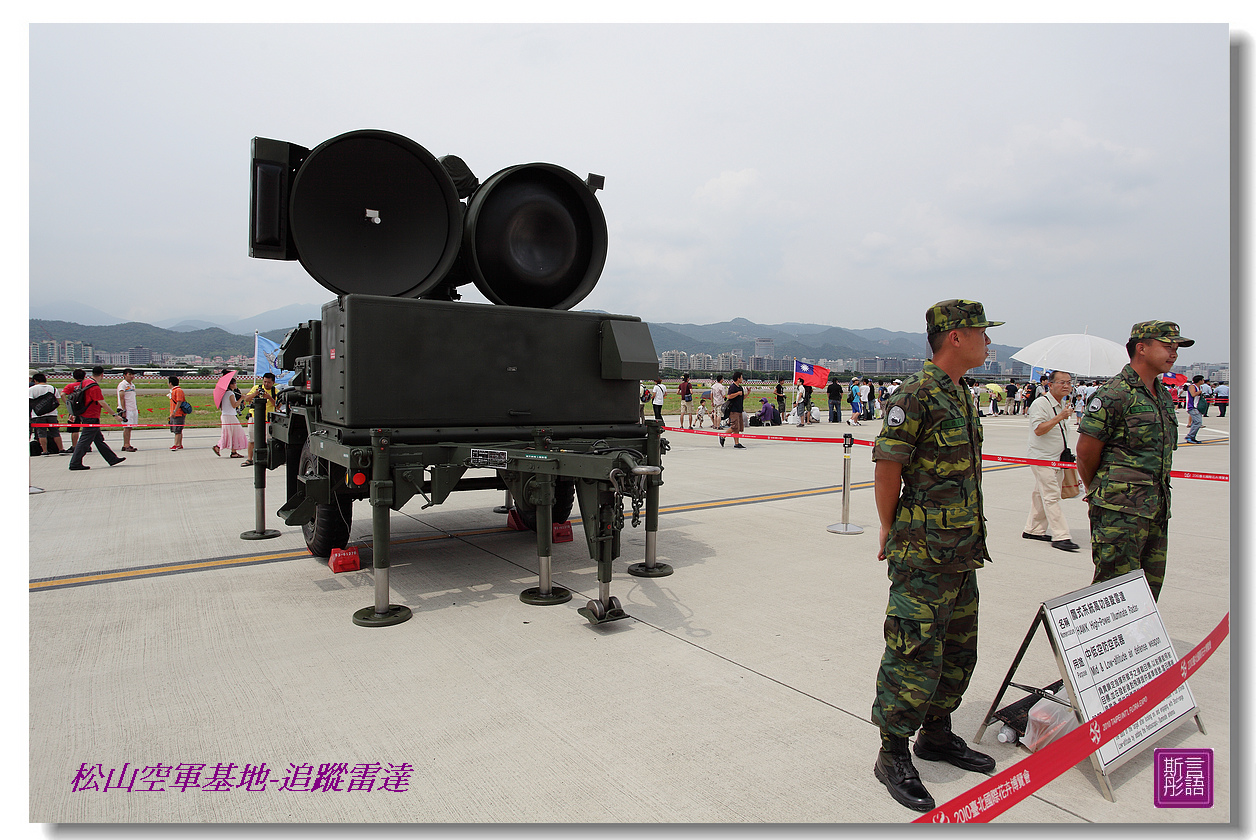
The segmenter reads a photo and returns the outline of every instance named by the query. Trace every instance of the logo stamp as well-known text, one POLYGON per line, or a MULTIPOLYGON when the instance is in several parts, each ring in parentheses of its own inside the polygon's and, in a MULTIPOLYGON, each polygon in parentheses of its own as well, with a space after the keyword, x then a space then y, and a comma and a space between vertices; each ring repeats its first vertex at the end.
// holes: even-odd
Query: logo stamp
POLYGON ((1156 808, 1210 808, 1213 804, 1213 750, 1209 748, 1192 749, 1155 749, 1153 766, 1154 804, 1156 808))

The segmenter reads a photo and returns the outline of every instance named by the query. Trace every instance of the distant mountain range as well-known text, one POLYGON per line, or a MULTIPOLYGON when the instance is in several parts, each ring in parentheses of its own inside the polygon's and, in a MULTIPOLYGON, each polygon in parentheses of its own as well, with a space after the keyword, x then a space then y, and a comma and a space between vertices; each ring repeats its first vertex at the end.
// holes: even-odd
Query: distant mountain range
MULTIPOLYGON (((827 325, 798 323, 761 325, 739 317, 731 321, 706 325, 650 322, 649 327, 657 353, 676 349, 691 353, 721 354, 740 349, 747 362, 754 352, 755 339, 773 338, 775 358, 854 359, 876 356, 926 357, 924 333, 895 332, 877 328, 851 330, 827 325)), ((121 352, 138 346, 173 355, 227 356, 253 353, 253 330, 277 342, 297 323, 321 317, 321 305, 292 305, 224 325, 195 320, 169 320, 154 324, 111 321, 105 324, 86 324, 49 316, 48 307, 31 311, 30 328, 30 340, 72 340, 90 343, 99 352, 121 352)), ((76 314, 91 321, 110 320, 107 314, 81 306, 76 314)), ((993 344, 999 361, 1005 362, 1020 348, 993 344)))
MULTIPOLYGON (((650 323, 649 328, 657 351, 680 350, 690 353, 705 353, 714 356, 740 349, 747 362, 753 354, 756 339, 773 339, 775 359, 796 357, 810 359, 855 359, 879 356, 888 357, 926 358, 928 350, 924 333, 895 332, 879 328, 857 329, 853 330, 818 324, 790 323, 762 326, 741 317, 731 321, 707 325, 664 323, 650 323)), ((1006 362, 1019 347, 991 344, 1000 362, 1006 362)))
MULTIPOLYGON (((137 322, 103 326, 85 325, 64 321, 29 319, 29 341, 58 340, 80 341, 91 345, 97 353, 118 353, 137 347, 174 355, 196 355, 206 357, 254 354, 254 338, 252 334, 245 335, 233 334, 219 328, 177 331, 137 322)), ((280 341, 287 332, 287 328, 260 333, 271 340, 280 341)))
MULTIPOLYGON (((321 304, 294 304, 258 314, 248 318, 226 323, 220 323, 188 319, 170 319, 154 322, 151 326, 178 332, 190 332, 211 329, 217 329, 230 334, 251 336, 254 331, 265 333, 280 330, 286 331, 300 322, 321 318, 321 304)), ((114 316, 90 306, 73 302, 52 305, 32 306, 29 313, 31 319, 66 322, 86 326, 115 326, 128 323, 125 319, 114 316)), ((122 348, 108 352, 120 352, 122 348)))
POLYGON ((53 339, 79 341, 92 345, 97 352, 117 353, 141 346, 157 352, 181 355, 217 356, 252 355, 254 351, 253 331, 279 342, 296 323, 321 318, 321 305, 292 305, 226 324, 216 324, 204 321, 172 319, 153 324, 138 322, 124 322, 89 306, 73 303, 54 307, 32 307, 29 328, 30 342, 53 339), (89 323, 66 320, 70 314, 89 323))

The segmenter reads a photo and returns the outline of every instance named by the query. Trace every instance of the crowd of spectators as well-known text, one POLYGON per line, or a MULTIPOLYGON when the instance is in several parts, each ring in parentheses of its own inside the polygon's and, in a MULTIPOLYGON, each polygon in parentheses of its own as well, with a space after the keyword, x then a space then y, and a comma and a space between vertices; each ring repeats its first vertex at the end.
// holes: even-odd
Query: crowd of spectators
MULTIPOLYGON (((131 453, 139 451, 133 444, 133 432, 140 428, 168 428, 175 438, 170 451, 183 450, 183 432, 190 405, 176 375, 166 378, 171 388, 164 394, 170 405, 163 424, 141 424, 135 370, 125 368, 116 387, 116 406, 110 405, 100 384, 104 375, 104 367, 97 365, 90 372, 75 368, 70 384, 59 390, 48 383, 46 374, 31 370, 29 381, 31 455, 70 455, 69 470, 91 469, 82 459, 93 447, 111 467, 127 459, 115 454, 105 441, 101 421, 102 412, 111 414, 117 419, 109 428, 122 431, 121 451, 131 453), (87 398, 80 413, 74 413, 72 397, 80 392, 87 398), (62 431, 69 432, 69 446, 62 441, 62 431)), ((253 465, 253 443, 248 439, 247 430, 254 398, 264 398, 268 420, 277 404, 277 393, 273 374, 266 374, 247 395, 242 394, 236 383, 237 372, 225 368, 220 379, 222 387, 216 389, 214 403, 219 410, 223 437, 212 449, 218 455, 222 449, 229 449, 232 457, 244 459, 244 467, 253 465)))
MULTIPOLYGON (((882 404, 901 386, 901 379, 874 380, 869 377, 853 377, 847 382, 833 375, 826 389, 828 422, 859 426, 882 418, 882 404)), ((963 383, 969 390, 979 415, 983 417, 1027 416, 1030 404, 1049 392, 1048 374, 1044 374, 1036 381, 986 382, 964 377, 963 383)), ((743 416, 743 425, 804 425, 820 422, 823 415, 815 400, 812 387, 803 385, 790 386, 785 378, 778 378, 767 397, 759 398, 760 410, 743 416), (770 412, 762 410, 768 406, 774 409, 770 412)), ((724 374, 716 374, 695 411, 692 401, 681 406, 681 427, 689 417, 689 428, 703 427, 708 419, 716 430, 728 428, 727 389, 724 374), (712 399, 712 409, 706 409, 706 398, 712 399)), ((1167 383, 1176 404, 1181 408, 1197 411, 1206 418, 1210 407, 1216 407, 1218 415, 1224 417, 1228 407, 1229 388, 1227 382, 1212 382, 1200 376, 1198 397, 1190 394, 1191 382, 1167 383)), ((1078 378, 1069 397, 1074 429, 1085 415, 1087 406, 1105 379, 1078 378)), ((658 391, 661 380, 643 387, 643 402, 652 402, 656 413, 663 409, 658 391)), ((686 374, 680 389, 693 389, 686 374)), ((746 393, 758 388, 743 382, 746 393)))

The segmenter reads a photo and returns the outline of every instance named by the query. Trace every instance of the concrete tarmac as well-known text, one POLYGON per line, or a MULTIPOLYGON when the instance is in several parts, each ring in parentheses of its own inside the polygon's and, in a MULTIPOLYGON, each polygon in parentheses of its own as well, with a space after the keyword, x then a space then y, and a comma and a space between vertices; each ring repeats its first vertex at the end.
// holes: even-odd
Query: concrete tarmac
MULTIPOLYGON (((263 542, 240 539, 256 526, 252 470, 210 451, 218 430, 188 430, 183 451, 171 452, 168 432, 136 431, 127 461, 112 469, 91 453, 88 472, 68 472, 68 456, 29 459, 29 819, 36 823, 829 823, 902 824, 920 815, 895 803, 871 773, 880 738, 869 719, 888 588, 885 565, 879 561, 869 446, 853 446, 850 518, 864 533, 834 536, 825 527, 841 521, 843 447, 837 444, 750 440, 738 451, 708 436, 669 431, 657 553, 676 573, 653 579, 629 577, 624 567, 644 558, 644 527, 626 529, 612 589, 632 618, 594 627, 575 611, 599 590, 579 525, 575 541, 554 545, 553 582, 576 593, 568 604, 544 607, 522 604, 518 593, 538 583, 534 536, 505 529, 497 491, 455 492, 445 504, 422 511, 420 498, 392 514, 391 601, 413 609, 411 621, 385 629, 355 626, 351 614, 374 603, 371 571, 336 574, 306 553, 301 532, 273 515, 284 500, 282 470, 267 473, 266 524, 281 536, 263 542), (310 791, 320 766, 345 764, 340 790, 310 791), (103 789, 109 770, 145 768, 129 789, 103 789)), ((981 572, 980 660, 953 728, 971 742, 1043 601, 1088 586, 1092 575, 1085 503, 1064 502, 1076 554, 1021 537, 1034 481, 1027 467, 986 462, 983 481, 992 561, 981 572)), ((1231 819, 1230 640, 1189 681, 1208 734, 1185 721, 1153 746, 1212 748, 1215 765, 1214 805, 1206 809, 1155 808, 1152 747, 1111 773, 1115 802, 1106 801, 1087 759, 995 819, 999 824, 1225 823, 1231 819)), ((1230 610, 1229 485, 1223 481, 1174 480, 1168 573, 1159 609, 1179 657, 1203 640, 1230 610)), ((1229 418, 1209 418, 1198 445, 1177 450, 1174 469, 1229 474, 1229 418)), ((1028 429, 1024 416, 985 417, 985 453, 1024 457, 1028 429)), ((922 779, 940 805, 986 777, 917 759, 922 779)), ((1043 687, 1060 677, 1045 635, 1039 632, 1015 678, 1043 687)), ((858 427, 821 423, 772 433, 871 441, 881 426, 877 420, 858 427)), ((1024 748, 997 743, 993 726, 980 743, 1003 770, 1028 755, 1024 748)), ((370 508, 358 502, 350 540, 370 562, 370 508)))

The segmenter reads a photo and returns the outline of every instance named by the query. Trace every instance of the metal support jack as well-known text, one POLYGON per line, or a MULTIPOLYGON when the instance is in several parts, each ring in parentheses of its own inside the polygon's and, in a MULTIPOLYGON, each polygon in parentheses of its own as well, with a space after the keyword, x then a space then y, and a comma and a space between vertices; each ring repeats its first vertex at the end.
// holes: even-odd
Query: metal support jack
POLYGON ((613 560, 619 556, 622 521, 622 498, 615 488, 602 481, 581 480, 577 482, 577 491, 584 525, 592 559, 596 561, 599 586, 599 597, 588 601, 586 606, 578 609, 578 613, 595 625, 628 618, 618 598, 610 595, 613 560))
POLYGON ((552 583, 552 547, 554 488, 553 476, 538 475, 526 484, 528 500, 535 506, 539 584, 520 593, 519 597, 522 602, 533 605, 549 606, 569 602, 572 597, 571 592, 563 587, 555 587, 552 583))
POLYGON ((409 607, 389 604, 389 577, 390 511, 394 500, 393 483, 389 477, 389 452, 390 440, 385 430, 373 429, 371 433, 372 458, 372 478, 370 484, 370 503, 372 511, 373 569, 375 588, 375 602, 373 606, 360 609, 353 614, 353 623, 365 627, 389 626, 405 622, 413 616, 409 607))
POLYGON ((511 494, 509 490, 506 489, 503 504, 494 508, 493 512, 496 513, 505 515, 509 514, 513 506, 513 502, 511 494))
POLYGON ((636 481, 645 483, 646 521, 645 526, 646 556, 644 562, 629 565, 627 569, 628 574, 639 577, 662 577, 672 575, 673 569, 670 565, 657 562, 657 541, 661 476, 661 459, 663 448, 660 429, 657 424, 651 424, 647 444, 647 466, 635 467, 632 471, 636 481))

